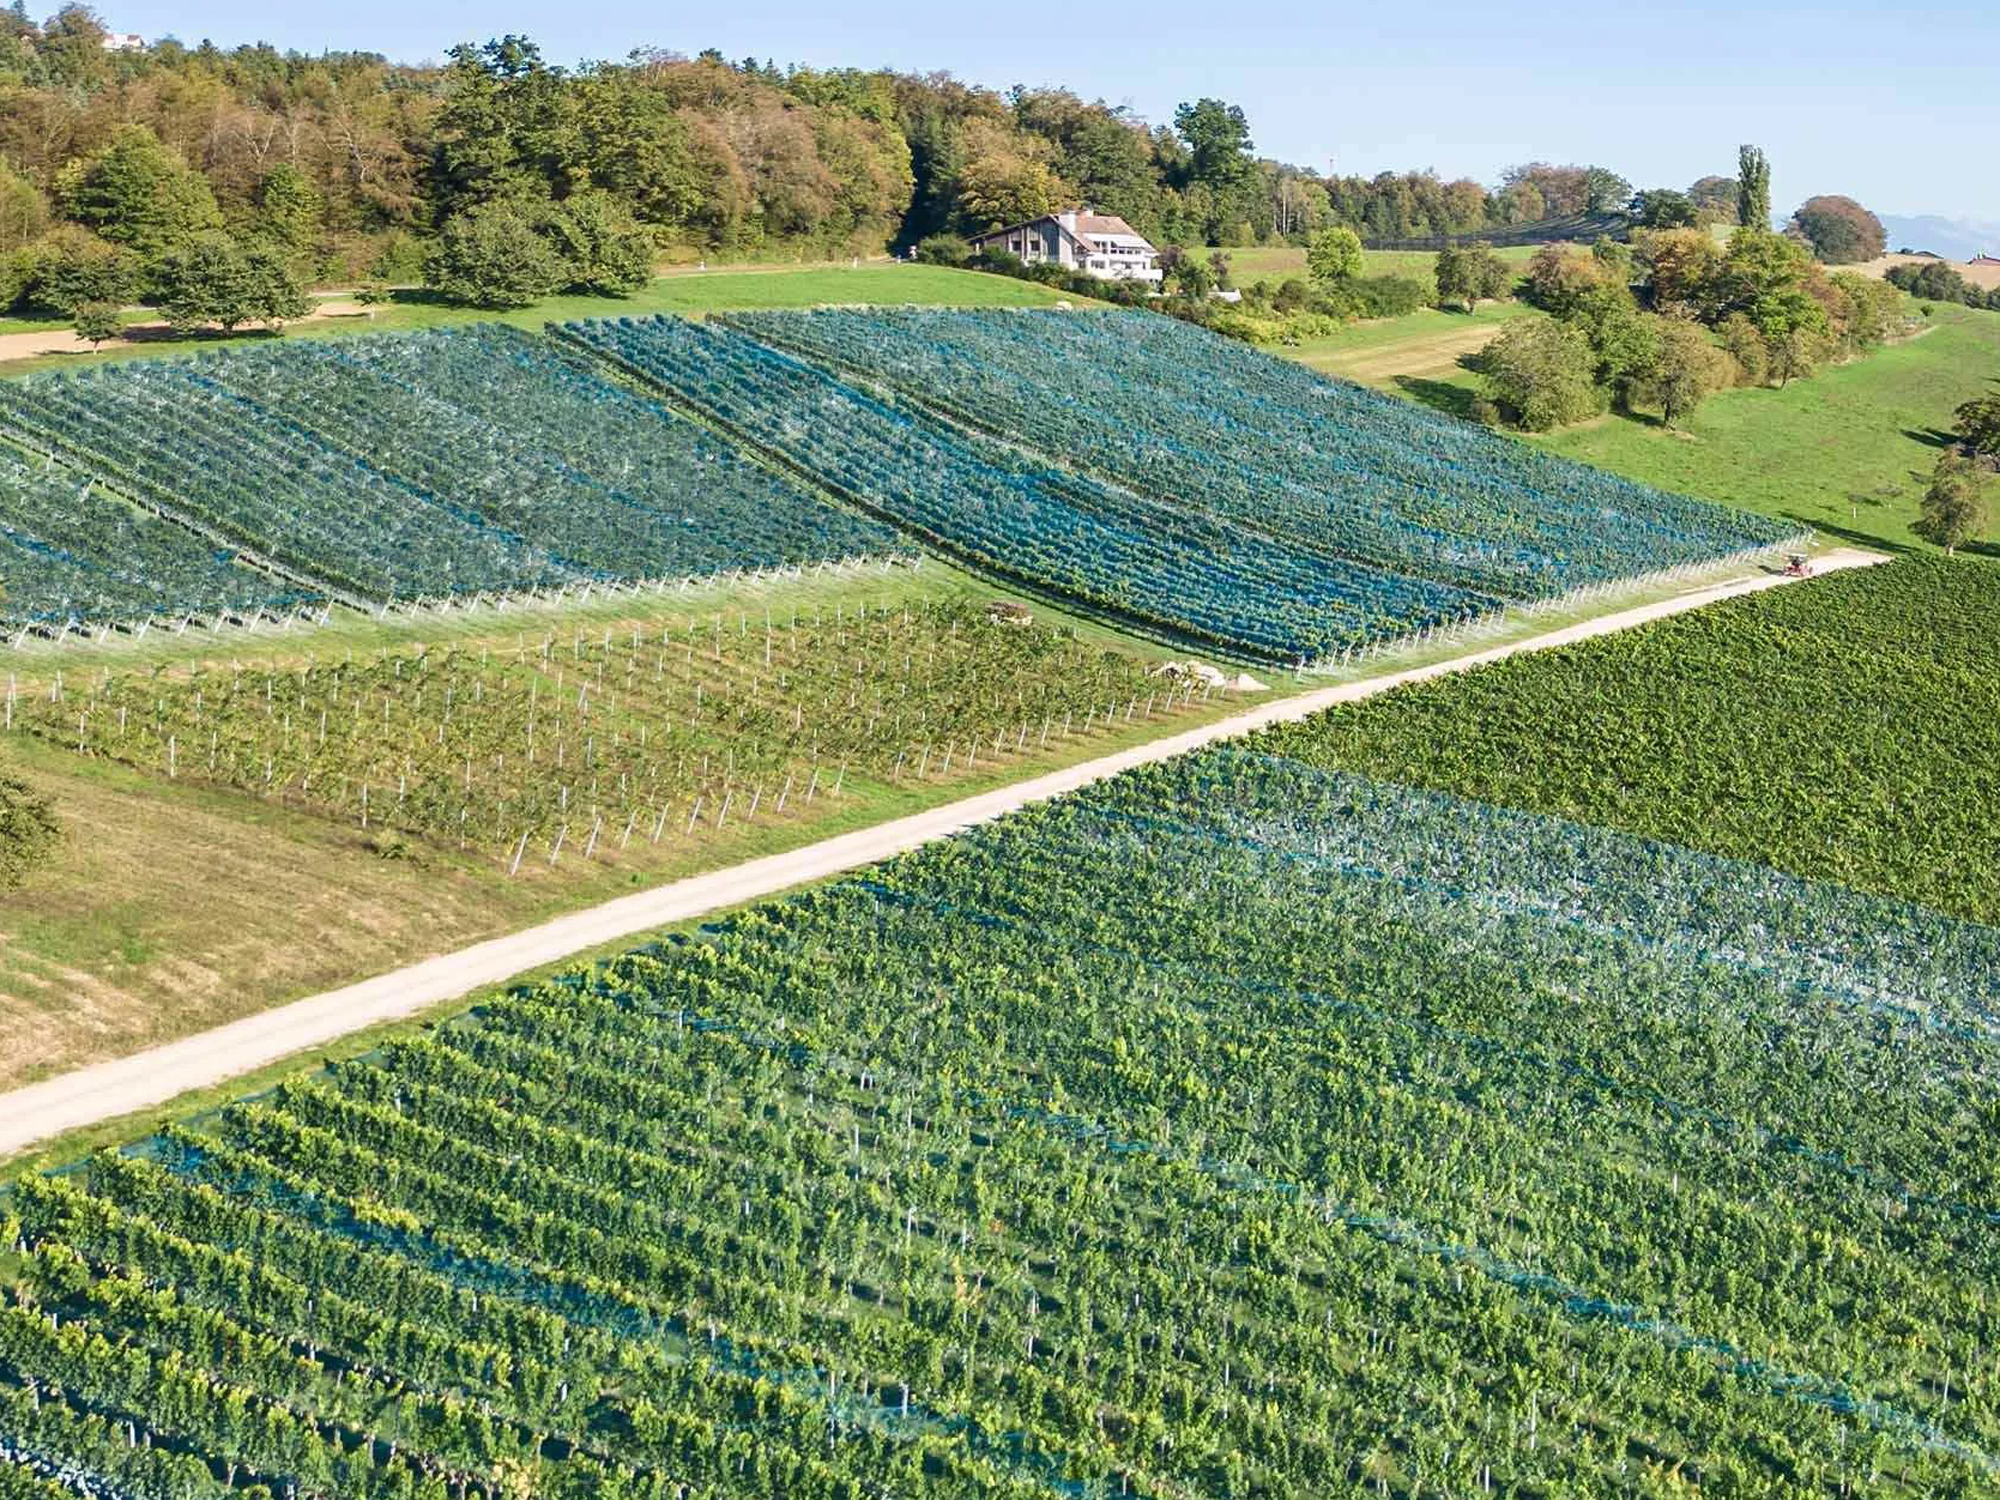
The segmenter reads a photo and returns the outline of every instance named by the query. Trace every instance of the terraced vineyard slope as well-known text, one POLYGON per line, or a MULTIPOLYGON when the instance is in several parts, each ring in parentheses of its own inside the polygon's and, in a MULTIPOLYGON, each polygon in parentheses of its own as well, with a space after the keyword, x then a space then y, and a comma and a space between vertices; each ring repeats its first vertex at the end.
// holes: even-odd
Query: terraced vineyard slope
POLYGON ((2000 932, 1748 866, 1238 750, 1161 766, 657 948, 505 996, 465 1019, 15 1191, 17 1293, 0 1314, 0 1439, 35 1467, 135 1493, 541 1496, 1237 1496, 1654 1494, 1711 1485, 1741 1498, 1987 1493, 1997 1468, 1994 1031, 2000 932))

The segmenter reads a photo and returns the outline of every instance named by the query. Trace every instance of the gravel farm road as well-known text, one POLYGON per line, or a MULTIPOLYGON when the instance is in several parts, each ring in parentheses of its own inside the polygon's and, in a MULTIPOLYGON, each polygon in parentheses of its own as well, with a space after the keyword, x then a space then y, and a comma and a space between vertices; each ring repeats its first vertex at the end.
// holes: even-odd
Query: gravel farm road
MULTIPOLYGON (((1290 696, 1207 725, 906 817, 635 894, 326 993, 301 999, 134 1055, 85 1067, 0 1096, 0 1159, 58 1134, 147 1109, 337 1040, 350 1032, 407 1017, 573 955, 871 864, 971 826, 1128 770, 1327 708, 1514 655, 1589 639, 1789 581, 1781 574, 1763 573, 1695 587, 1671 597, 1424 666, 1290 696)), ((1815 559, 1818 573, 1888 561, 1882 554, 1842 548, 1815 559)))

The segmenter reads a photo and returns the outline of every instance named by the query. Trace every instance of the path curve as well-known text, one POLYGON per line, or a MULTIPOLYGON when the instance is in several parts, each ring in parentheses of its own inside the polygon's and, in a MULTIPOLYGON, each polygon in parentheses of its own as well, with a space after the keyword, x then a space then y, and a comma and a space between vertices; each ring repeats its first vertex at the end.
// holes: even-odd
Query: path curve
MULTIPOLYGON (((865 866, 1010 812, 1126 771, 1331 707, 1516 655, 1590 639, 1789 581, 1781 575, 1763 574, 1695 588, 1668 598, 1432 664, 1287 697, 1219 721, 909 816, 641 892, 131 1055, 92 1065, 0 1096, 0 1159, 54 1135, 153 1107, 331 1042, 351 1032, 409 1016, 578 953, 865 866)), ((1889 561, 1882 554, 1844 548, 1815 560, 1819 573, 1889 561)))

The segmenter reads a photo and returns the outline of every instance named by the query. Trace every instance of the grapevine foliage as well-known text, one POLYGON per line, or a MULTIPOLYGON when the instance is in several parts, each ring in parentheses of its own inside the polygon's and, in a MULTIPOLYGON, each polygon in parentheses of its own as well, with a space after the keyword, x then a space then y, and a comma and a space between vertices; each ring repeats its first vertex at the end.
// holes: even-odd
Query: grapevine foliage
POLYGON ((2000 1337, 2000 1159, 1993 1153, 2000 931, 1747 865, 1235 748, 1145 770, 663 944, 496 997, 473 1015, 16 1189, 15 1294, 0 1311, 0 1438, 48 1471, 96 1473, 129 1493, 216 1495, 223 1479, 306 1495, 793 1496, 1640 1495, 1698 1486, 1754 1499, 1987 1493, 2000 1461, 1992 1351, 2000 1337))
POLYGON ((1794 527, 1648 487, 1579 465, 1374 391, 1330 379, 1178 320, 1145 314, 831 309, 811 313, 735 313, 725 321, 758 338, 886 384, 944 412, 1158 498, 1333 556, 1514 600, 1550 597, 1583 585, 1677 567, 1777 541, 1794 527))
POLYGON ((1738 599, 1556 652, 1528 655, 1356 704, 1271 733, 1269 746, 1287 755, 1613 827, 1924 903, 1985 921, 2000 920, 2000 639, 2000 574, 1987 567, 1913 558, 1738 599))

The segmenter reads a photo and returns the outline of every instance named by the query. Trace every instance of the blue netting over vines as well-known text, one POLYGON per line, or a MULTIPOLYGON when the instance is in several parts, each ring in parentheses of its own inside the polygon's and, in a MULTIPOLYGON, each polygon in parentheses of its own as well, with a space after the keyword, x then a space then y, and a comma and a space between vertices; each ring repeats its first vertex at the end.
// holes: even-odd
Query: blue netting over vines
POLYGON ((1017 448, 860 389, 819 368, 729 329, 668 318, 576 322, 562 330, 571 341, 601 352, 730 431, 782 457, 829 487, 981 566, 1139 623, 1268 660, 1316 659, 1364 644, 1485 615, 1497 601, 1456 584, 1394 573, 1213 515, 1154 499, 1066 468, 1058 457, 1017 448))
POLYGON ((231 552, 187 529, 111 496, 92 479, 65 466, 0 451, 0 626, 46 626, 96 620, 136 621, 161 616, 189 614, 209 616, 299 604, 305 591, 236 563, 231 552))
POLYGON ((733 314, 725 321, 753 336, 888 384, 949 413, 1156 497, 1305 546, 1516 600, 1557 596, 1578 586, 1702 562, 1780 540, 1797 528, 1637 484, 1269 355, 1177 320, 1144 313, 833 309, 733 314))
POLYGON ((736 454, 727 443, 563 357, 547 342, 508 328, 477 327, 413 335, 294 341, 0 384, 0 423, 20 437, 302 575, 369 599, 513 589, 582 580, 678 577, 899 550, 889 527, 819 500, 736 454))

